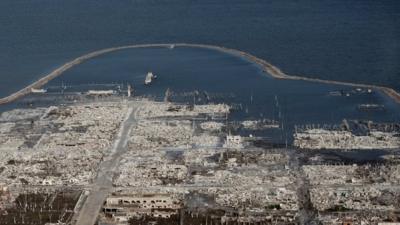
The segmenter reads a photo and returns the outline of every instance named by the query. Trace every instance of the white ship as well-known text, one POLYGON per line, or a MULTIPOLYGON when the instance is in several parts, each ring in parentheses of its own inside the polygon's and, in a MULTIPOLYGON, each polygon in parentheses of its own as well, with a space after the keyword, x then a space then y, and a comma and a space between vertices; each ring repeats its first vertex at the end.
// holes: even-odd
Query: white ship
POLYGON ((106 96, 109 95, 113 95, 117 93, 113 90, 89 90, 87 93, 87 95, 102 95, 106 96))
POLYGON ((155 76, 152 72, 148 72, 145 79, 145 85, 149 85, 153 80, 157 78, 157 76, 155 76))
POLYGON ((31 88, 31 92, 34 93, 45 93, 48 91, 45 89, 39 89, 31 88))

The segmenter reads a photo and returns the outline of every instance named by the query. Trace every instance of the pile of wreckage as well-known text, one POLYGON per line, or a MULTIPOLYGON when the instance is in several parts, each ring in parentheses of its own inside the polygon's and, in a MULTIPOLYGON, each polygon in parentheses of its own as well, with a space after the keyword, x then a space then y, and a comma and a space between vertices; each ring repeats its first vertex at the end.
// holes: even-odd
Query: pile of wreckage
POLYGON ((295 146, 301 149, 309 149, 313 150, 324 149, 338 149, 342 150, 363 149, 367 150, 378 149, 400 149, 400 136, 398 133, 394 132, 370 131, 368 135, 356 135, 349 131, 330 130, 320 129, 310 129, 294 133, 294 146, 295 146))
MULTIPOLYGON (((99 164, 112 143, 121 123, 127 112, 127 107, 119 103, 104 103, 96 104, 53 107, 39 109, 24 109, 25 116, 17 120, 10 117, 12 112, 2 113, 1 121, 10 121, 0 123, 0 151, 2 155, 0 159, 0 182, 8 184, 25 185, 87 185, 95 175, 99 164)), ((16 113, 14 117, 20 113, 16 113)))
POLYGON ((346 218, 350 221, 354 222, 367 221, 367 224, 374 224, 378 221, 389 220, 387 216, 397 211, 400 207, 400 188, 399 184, 400 172, 400 165, 396 164, 381 164, 371 165, 367 164, 359 165, 303 165, 302 169, 310 185, 309 189, 311 204, 319 213, 320 221, 326 221, 322 224, 338 224, 335 222, 343 222, 346 218), (355 217, 349 217, 349 213, 355 217), (366 214, 364 212, 373 212, 366 214))
MULTIPOLYGON (((289 158, 285 153, 277 151, 269 151, 246 145, 241 137, 237 135, 228 135, 222 131, 223 123, 209 119, 210 115, 229 113, 229 107, 222 105, 211 105, 195 106, 191 109, 183 105, 174 105, 170 103, 152 103, 148 102, 140 107, 136 113, 137 124, 132 128, 127 152, 123 155, 119 165, 117 175, 113 181, 116 195, 121 195, 121 191, 125 192, 124 199, 115 200, 118 204, 107 202, 104 208, 105 215, 111 216, 113 222, 128 221, 138 217, 144 220, 157 217, 175 219, 185 214, 180 212, 177 216, 177 207, 169 207, 168 213, 161 214, 156 201, 152 200, 155 204, 147 205, 148 201, 133 199, 145 190, 156 195, 166 193, 171 196, 181 195, 179 203, 188 207, 190 198, 197 205, 207 199, 207 204, 203 205, 204 210, 221 210, 226 212, 219 216, 219 221, 247 221, 251 223, 258 221, 281 221, 281 224, 289 224, 295 221, 297 217, 298 204, 294 173, 288 169, 289 158), (208 117, 209 121, 195 120, 198 116, 208 117), (232 212, 240 213, 241 217, 231 218, 232 212), (201 197, 196 197, 194 193, 198 193, 201 197)), ((195 210, 190 208, 181 208, 185 212, 195 210)), ((109 222, 108 218, 103 219, 109 222)))

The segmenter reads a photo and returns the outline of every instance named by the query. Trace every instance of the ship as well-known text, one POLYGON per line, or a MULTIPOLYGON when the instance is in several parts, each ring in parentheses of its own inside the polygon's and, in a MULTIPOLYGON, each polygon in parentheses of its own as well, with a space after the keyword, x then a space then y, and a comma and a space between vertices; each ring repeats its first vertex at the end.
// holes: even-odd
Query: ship
POLYGON ((31 88, 31 92, 34 93, 45 93, 48 91, 45 89, 39 89, 31 88))
POLYGON ((113 90, 90 90, 85 94, 95 96, 107 96, 116 94, 117 93, 113 90))
POLYGON ((145 85, 148 85, 152 83, 155 78, 156 80, 157 76, 155 76, 152 72, 148 72, 146 76, 145 81, 144 80, 145 85))
POLYGON ((385 110, 385 106, 384 105, 374 104, 361 104, 357 106, 360 111, 383 111, 385 110))

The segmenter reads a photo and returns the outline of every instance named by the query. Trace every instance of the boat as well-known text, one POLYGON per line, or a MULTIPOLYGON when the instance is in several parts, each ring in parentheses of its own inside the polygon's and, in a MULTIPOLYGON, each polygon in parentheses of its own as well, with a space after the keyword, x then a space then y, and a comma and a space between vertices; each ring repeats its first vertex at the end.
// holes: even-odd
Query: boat
POLYGON ((113 95, 117 93, 113 90, 89 90, 87 93, 87 95, 94 95, 92 96, 101 95, 105 96, 109 95, 113 95))
POLYGON ((148 85, 152 83, 153 81, 153 80, 157 78, 157 76, 155 76, 152 72, 148 72, 145 79, 145 85, 148 85))
POLYGON ((374 104, 359 104, 358 107, 359 110, 362 111, 383 111, 385 110, 385 106, 384 105, 374 104))
POLYGON ((39 89, 31 88, 31 92, 34 93, 45 93, 48 91, 45 89, 39 89))

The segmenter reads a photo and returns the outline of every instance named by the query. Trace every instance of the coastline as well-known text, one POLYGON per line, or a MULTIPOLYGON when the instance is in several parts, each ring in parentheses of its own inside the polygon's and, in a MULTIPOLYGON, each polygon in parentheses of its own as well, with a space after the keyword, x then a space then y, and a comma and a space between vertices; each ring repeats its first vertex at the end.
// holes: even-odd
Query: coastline
POLYGON ((219 46, 200 44, 176 43, 177 44, 172 43, 168 44, 148 44, 130 45, 108 48, 88 53, 68 62, 36 81, 20 90, 0 99, 0 105, 10 103, 30 93, 31 93, 32 88, 38 89, 53 79, 61 75, 66 71, 77 65, 78 65, 88 60, 104 54, 125 49, 155 47, 168 47, 172 46, 181 47, 193 47, 211 49, 224 52, 225 53, 236 55, 247 59, 252 62, 258 64, 265 71, 273 77, 277 79, 296 80, 301 80, 311 82, 342 85, 347 86, 377 89, 381 91, 397 103, 400 104, 400 94, 393 89, 388 87, 373 85, 361 84, 349 82, 326 80, 315 78, 311 78, 286 74, 278 68, 270 63, 249 53, 234 49, 227 48, 219 46))

